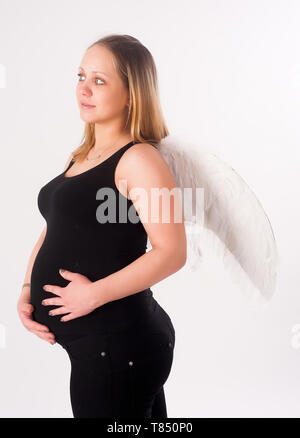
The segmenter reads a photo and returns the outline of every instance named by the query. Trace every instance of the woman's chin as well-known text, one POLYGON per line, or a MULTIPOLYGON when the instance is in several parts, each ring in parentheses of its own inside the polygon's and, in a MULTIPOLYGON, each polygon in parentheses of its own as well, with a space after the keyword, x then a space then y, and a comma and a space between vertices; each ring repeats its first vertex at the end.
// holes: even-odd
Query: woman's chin
POLYGON ((80 114, 80 116, 81 120, 87 123, 95 123, 97 120, 97 118, 83 114, 80 114))

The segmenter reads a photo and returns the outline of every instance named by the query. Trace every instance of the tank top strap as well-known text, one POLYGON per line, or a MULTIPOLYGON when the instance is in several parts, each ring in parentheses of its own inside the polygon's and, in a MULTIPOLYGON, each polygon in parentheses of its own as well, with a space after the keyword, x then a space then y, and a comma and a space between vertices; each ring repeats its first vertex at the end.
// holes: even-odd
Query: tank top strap
POLYGON ((114 169, 116 167, 123 154, 132 146, 139 143, 132 141, 129 143, 128 143, 122 147, 113 154, 111 158, 112 158, 111 163, 114 169))
MULTIPOLYGON (((122 147, 112 156, 112 161, 111 163, 113 166, 114 169, 117 165, 123 154, 132 146, 136 144, 140 144, 139 142, 131 141, 131 142, 122 147)), ((153 145, 152 146, 157 149, 157 147, 153 145)))

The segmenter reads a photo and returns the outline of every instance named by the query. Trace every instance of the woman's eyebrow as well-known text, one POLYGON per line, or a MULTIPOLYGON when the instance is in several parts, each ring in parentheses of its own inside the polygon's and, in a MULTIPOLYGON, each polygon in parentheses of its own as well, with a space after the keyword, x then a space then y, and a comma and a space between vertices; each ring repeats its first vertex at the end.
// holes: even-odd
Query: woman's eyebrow
MULTIPOLYGON (((110 76, 106 74, 106 73, 98 71, 92 71, 92 73, 99 73, 104 75, 108 77, 110 76)), ((80 66, 78 67, 83 70, 85 70, 80 66)))

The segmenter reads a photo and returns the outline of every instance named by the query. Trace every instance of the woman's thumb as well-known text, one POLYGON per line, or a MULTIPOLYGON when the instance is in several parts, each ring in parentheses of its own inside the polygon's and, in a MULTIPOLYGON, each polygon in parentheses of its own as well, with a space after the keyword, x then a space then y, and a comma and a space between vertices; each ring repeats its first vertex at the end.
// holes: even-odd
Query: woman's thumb
POLYGON ((23 311, 27 313, 31 313, 34 309, 33 305, 30 303, 24 303, 22 308, 22 312, 23 311))

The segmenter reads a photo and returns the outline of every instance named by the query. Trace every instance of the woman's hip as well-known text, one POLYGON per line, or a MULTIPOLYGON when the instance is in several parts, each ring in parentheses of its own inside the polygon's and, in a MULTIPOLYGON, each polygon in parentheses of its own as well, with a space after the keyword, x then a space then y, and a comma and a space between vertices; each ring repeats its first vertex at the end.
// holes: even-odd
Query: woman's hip
POLYGON ((131 306, 127 303, 121 306, 118 302, 114 307, 111 301, 112 306, 108 309, 99 309, 99 313, 90 314, 70 321, 60 326, 65 330, 56 330, 55 335, 57 342, 64 346, 82 338, 86 339, 90 339, 90 342, 107 339, 108 334, 112 339, 124 339, 138 342, 140 334, 146 336, 150 334, 160 333, 171 337, 174 344, 175 340, 175 330, 170 317, 167 313, 152 296, 147 298, 147 302, 141 300, 138 304, 133 302, 131 306))

